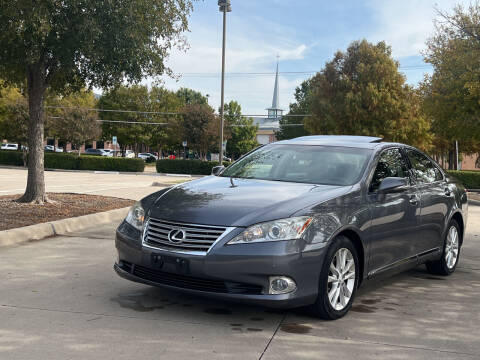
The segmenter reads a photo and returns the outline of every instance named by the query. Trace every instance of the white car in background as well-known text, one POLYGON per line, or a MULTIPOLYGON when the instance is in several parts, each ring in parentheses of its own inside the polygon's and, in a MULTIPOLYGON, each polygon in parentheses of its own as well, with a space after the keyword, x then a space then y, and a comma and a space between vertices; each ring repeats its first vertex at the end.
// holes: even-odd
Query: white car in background
POLYGON ((46 145, 44 148, 45 151, 54 152, 59 152, 59 153, 63 152, 63 148, 61 147, 56 147, 56 148, 52 145, 46 145))
POLYGON ((112 157, 113 157, 115 152, 114 150, 110 149, 98 149, 103 151, 105 155, 103 156, 112 157))
POLYGON ((135 154, 133 150, 125 150, 125 157, 128 158, 134 158, 135 156, 135 154))
POLYGON ((18 144, 10 143, 4 143, 6 144, 2 144, 1 149, 2 150, 18 150, 18 144))
POLYGON ((158 160, 158 157, 155 155, 151 153, 139 153, 138 156, 138 158, 140 158, 146 161, 147 160, 153 158, 156 160, 158 160))

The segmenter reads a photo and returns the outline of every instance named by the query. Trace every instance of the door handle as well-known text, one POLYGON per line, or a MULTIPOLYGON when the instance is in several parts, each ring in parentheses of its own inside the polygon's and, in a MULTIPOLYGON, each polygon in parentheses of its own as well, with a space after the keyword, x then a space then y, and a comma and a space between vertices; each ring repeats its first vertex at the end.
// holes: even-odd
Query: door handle
POLYGON ((450 196, 451 195, 451 191, 448 187, 444 189, 445 193, 446 196, 450 196))
POLYGON ((411 203, 409 204, 416 205, 418 204, 418 196, 416 195, 410 195, 409 201, 411 203))

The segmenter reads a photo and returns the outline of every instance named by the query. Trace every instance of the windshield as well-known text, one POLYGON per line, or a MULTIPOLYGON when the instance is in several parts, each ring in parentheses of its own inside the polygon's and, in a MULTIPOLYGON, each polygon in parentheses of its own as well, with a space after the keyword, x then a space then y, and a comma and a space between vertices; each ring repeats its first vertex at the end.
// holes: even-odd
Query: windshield
POLYGON ((368 149, 328 146, 282 145, 268 145, 257 150, 236 162, 222 172, 220 176, 229 177, 280 181, 336 185, 352 185, 359 180, 366 166, 372 150, 368 149))

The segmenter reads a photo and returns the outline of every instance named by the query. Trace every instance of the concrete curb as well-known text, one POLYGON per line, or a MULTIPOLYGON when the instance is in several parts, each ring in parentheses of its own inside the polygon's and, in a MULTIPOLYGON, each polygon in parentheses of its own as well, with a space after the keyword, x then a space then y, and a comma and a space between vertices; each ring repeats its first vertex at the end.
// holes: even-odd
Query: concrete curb
POLYGON ((116 221, 120 222, 126 215, 128 213, 129 207, 118 209, 103 212, 49 222, 13 229, 2 231, 0 231, 0 248, 2 247, 20 244, 26 242, 39 240, 58 235, 69 234, 67 233, 83 230, 87 228, 107 223, 116 221))

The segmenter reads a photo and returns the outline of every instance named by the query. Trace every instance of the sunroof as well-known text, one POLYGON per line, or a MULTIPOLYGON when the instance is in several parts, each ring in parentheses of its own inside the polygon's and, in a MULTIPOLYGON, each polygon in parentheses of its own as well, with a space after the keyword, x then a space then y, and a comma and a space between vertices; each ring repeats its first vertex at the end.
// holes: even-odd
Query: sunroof
POLYGON ((337 142, 345 142, 376 143, 380 142, 384 139, 377 137, 362 136, 340 135, 314 135, 310 136, 306 136, 293 139, 291 140, 302 141, 308 141, 337 142))

